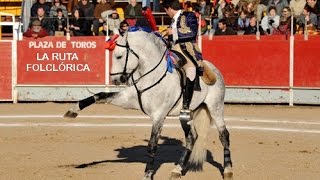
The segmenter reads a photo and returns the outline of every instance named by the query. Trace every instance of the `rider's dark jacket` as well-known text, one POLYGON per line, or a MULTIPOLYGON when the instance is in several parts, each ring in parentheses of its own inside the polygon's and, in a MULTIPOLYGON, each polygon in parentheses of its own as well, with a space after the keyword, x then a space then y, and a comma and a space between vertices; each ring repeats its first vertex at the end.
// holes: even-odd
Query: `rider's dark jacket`
MULTIPOLYGON (((202 54, 196 42, 198 31, 198 21, 196 16, 195 13, 191 12, 182 11, 180 15, 177 20, 177 28, 178 38, 175 42, 175 43, 180 45, 182 49, 186 49, 194 58, 196 60, 202 60, 202 54)), ((169 38, 169 40, 173 40, 172 34, 169 38)))

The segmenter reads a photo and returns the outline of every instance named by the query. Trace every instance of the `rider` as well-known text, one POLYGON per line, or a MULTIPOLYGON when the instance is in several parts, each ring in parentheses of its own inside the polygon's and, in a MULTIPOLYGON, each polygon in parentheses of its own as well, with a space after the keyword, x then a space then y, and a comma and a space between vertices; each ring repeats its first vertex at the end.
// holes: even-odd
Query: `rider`
POLYGON ((172 44, 172 49, 182 52, 187 59, 187 63, 182 67, 186 73, 186 82, 184 87, 183 96, 183 108, 180 112, 186 112, 190 113, 189 107, 192 99, 194 88, 195 86, 195 90, 200 90, 199 82, 198 79, 201 74, 201 70, 198 65, 198 61, 202 61, 202 55, 199 48, 196 43, 196 41, 198 30, 198 22, 196 16, 193 12, 187 12, 182 10, 180 5, 179 0, 163 0, 162 5, 164 9, 169 16, 172 20, 171 26, 167 30, 166 35, 170 36, 168 37, 172 44))

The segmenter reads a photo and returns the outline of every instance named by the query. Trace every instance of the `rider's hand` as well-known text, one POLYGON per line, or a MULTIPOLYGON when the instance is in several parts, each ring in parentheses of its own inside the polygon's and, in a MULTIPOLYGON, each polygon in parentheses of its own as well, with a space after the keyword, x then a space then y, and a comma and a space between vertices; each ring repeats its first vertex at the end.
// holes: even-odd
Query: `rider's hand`
POLYGON ((173 33, 173 32, 172 28, 167 28, 167 35, 172 35, 173 33))

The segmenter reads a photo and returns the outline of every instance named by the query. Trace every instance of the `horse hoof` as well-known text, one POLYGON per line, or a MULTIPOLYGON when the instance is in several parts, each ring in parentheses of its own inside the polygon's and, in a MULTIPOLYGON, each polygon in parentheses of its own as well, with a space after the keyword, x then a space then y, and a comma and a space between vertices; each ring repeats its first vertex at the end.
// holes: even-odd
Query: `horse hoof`
POLYGON ((224 175, 224 180, 233 180, 233 173, 231 172, 225 172, 224 175))
POLYGON ((69 111, 65 113, 63 117, 66 118, 75 118, 79 115, 77 114, 79 113, 73 112, 69 110, 69 111))
POLYGON ((143 178, 143 180, 153 180, 153 172, 146 172, 143 178))
POLYGON ((171 180, 181 178, 182 174, 178 172, 172 172, 170 178, 169 179, 171 180))

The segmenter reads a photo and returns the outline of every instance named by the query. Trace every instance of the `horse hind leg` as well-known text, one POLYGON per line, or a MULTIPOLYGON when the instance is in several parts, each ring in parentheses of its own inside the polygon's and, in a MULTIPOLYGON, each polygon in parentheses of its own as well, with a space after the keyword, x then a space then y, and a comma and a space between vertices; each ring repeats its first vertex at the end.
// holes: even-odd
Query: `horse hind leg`
POLYGON ((186 142, 185 149, 177 165, 171 174, 171 179, 180 178, 184 174, 185 174, 188 168, 195 171, 202 170, 203 166, 203 162, 205 161, 206 157, 206 151, 205 147, 208 130, 210 123, 209 117, 206 111, 206 106, 201 106, 194 111, 193 120, 191 121, 187 121, 184 119, 180 119, 180 122, 185 134, 186 142))
POLYGON ((223 173, 224 179, 232 179, 233 177, 232 165, 231 156, 230 146, 229 133, 226 127, 223 115, 224 113, 224 107, 223 102, 222 104, 213 106, 208 106, 209 111, 214 121, 219 133, 219 138, 224 148, 224 171, 223 173))
POLYGON ((174 169, 172 170, 170 179, 175 179, 180 178, 183 174, 184 171, 186 171, 187 162, 188 162, 191 152, 195 139, 195 138, 192 133, 190 124, 191 120, 189 120, 189 121, 184 118, 180 118, 180 122, 182 129, 183 129, 186 141, 185 149, 184 150, 181 157, 180 157, 179 161, 174 169))

